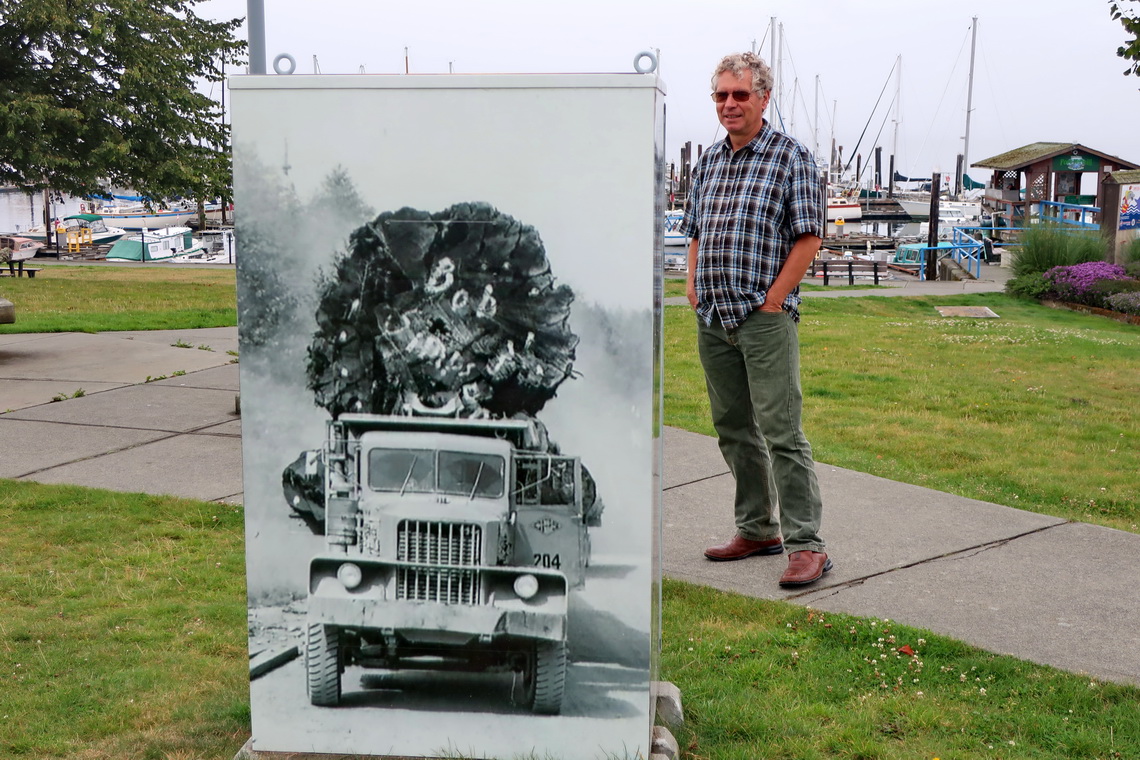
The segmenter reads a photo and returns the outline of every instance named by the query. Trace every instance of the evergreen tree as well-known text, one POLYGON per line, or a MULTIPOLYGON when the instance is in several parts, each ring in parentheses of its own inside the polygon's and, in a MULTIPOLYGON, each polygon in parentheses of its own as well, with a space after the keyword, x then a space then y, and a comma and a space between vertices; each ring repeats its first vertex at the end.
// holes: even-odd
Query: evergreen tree
POLYGON ((0 0, 0 182, 44 188, 83 197, 120 185, 157 199, 181 196, 193 198, 228 197, 231 178, 227 128, 222 122, 220 105, 196 89, 204 83, 222 83, 224 65, 241 63, 245 44, 232 35, 242 20, 215 22, 197 17, 192 10, 199 0, 0 0))

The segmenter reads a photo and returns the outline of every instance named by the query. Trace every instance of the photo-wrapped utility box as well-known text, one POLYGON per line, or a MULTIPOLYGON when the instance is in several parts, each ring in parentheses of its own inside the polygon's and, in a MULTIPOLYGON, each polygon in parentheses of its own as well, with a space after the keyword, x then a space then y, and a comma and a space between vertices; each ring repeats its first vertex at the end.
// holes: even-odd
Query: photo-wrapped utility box
POLYGON ((249 76, 231 81, 254 751, 424 757, 644 758, 649 755, 659 608, 660 319, 664 92, 651 75, 249 76))

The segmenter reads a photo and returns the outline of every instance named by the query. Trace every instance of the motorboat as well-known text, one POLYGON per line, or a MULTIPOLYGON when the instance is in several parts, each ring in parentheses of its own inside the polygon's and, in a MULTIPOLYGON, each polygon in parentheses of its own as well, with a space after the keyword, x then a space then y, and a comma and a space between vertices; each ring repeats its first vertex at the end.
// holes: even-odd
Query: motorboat
POLYGON ((44 242, 23 236, 0 236, 0 263, 11 263, 25 261, 34 257, 39 249, 43 247, 44 242))
MULTIPOLYGON (((981 202, 976 200, 958 201, 946 199, 939 199, 939 218, 944 222, 949 220, 951 215, 967 222, 975 222, 980 221, 982 212, 981 207, 981 202)), ((916 219, 924 219, 929 218, 930 208, 930 194, 919 194, 895 196, 896 201, 909 216, 916 219)))
POLYGON ((106 256, 106 260, 131 261, 163 261, 204 252, 202 245, 193 239, 191 228, 183 226, 175 226, 154 230, 143 230, 139 233, 122 238, 111 247, 106 256))
POLYGON ((666 212, 664 223, 664 237, 663 244, 668 247, 681 246, 689 246, 690 239, 680 232, 680 226, 684 216, 684 209, 674 209, 666 212))
MULTIPOLYGON (((124 228, 107 226, 102 216, 90 213, 81 213, 65 217, 54 224, 55 242, 61 246, 66 245, 69 232, 84 229, 90 230, 92 245, 103 245, 113 243, 128 233, 124 228)), ((44 225, 39 225, 19 234, 25 237, 40 241, 44 244, 48 244, 49 236, 45 234, 44 225)))
POLYGON ((841 219, 845 222, 855 221, 861 219, 862 215, 862 209, 857 199, 844 196, 828 196, 827 203, 826 220, 829 222, 836 222, 841 219))

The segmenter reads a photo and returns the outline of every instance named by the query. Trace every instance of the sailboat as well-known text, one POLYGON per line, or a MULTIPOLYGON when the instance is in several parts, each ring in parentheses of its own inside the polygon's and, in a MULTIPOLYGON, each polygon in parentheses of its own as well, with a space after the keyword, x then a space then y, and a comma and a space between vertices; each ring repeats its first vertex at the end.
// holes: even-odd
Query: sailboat
MULTIPOLYGON (((964 139, 960 176, 956 178, 959 186, 963 187, 966 177, 965 172, 969 165, 968 156, 976 44, 977 28, 977 16, 972 18, 971 33, 971 44, 964 139)), ((964 219, 970 222, 980 222, 982 214, 981 200, 952 200, 947 197, 940 197, 939 204, 940 221, 948 221, 951 217, 964 219)), ((895 199, 901 208, 914 219, 928 219, 930 215, 931 194, 928 189, 926 192, 906 192, 895 195, 895 199)), ((942 192, 949 194, 949 186, 941 188, 942 192)))

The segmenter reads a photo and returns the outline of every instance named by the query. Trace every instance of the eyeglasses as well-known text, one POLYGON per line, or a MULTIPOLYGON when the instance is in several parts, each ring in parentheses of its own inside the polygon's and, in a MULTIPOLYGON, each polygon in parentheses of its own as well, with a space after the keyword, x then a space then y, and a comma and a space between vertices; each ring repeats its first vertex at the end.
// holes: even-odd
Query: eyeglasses
POLYGON ((730 92, 726 91, 716 91, 711 94, 712 99, 718 103, 725 103, 731 95, 733 101, 740 102, 747 102, 752 95, 752 91, 742 90, 734 90, 730 92))

